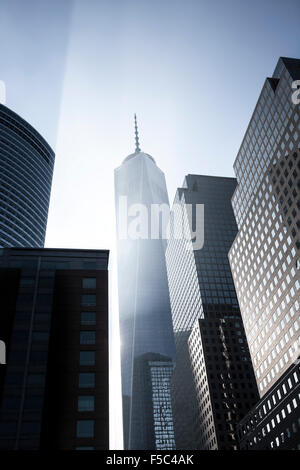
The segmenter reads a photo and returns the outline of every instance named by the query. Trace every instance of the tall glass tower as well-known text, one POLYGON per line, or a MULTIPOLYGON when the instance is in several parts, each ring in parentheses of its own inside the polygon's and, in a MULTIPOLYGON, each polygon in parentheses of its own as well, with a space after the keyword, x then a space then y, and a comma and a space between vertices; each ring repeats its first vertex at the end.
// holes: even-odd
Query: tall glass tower
POLYGON ((175 352, 165 259, 165 240, 160 236, 155 239, 151 238, 150 227, 148 233, 136 238, 128 236, 128 231, 124 234, 124 218, 130 224, 125 215, 126 210, 130 214, 132 209, 137 208, 140 203, 149 215, 153 204, 169 204, 164 174, 157 166, 153 158, 140 150, 136 120, 135 118, 136 146, 135 152, 127 157, 115 171, 115 191, 118 246, 118 276, 122 381, 124 444, 125 449, 174 449, 173 425, 170 401, 163 400, 158 407, 154 398, 159 395, 157 387, 169 389, 170 370, 173 366, 172 362, 175 356, 175 352), (159 381, 153 378, 153 363, 157 372, 159 370, 159 381))
POLYGON ((19 116, 4 105, 0 104, 0 247, 43 247, 45 238, 55 154, 44 139, 35 129, 19 116))
POLYGON ((176 367, 172 377, 172 397, 176 445, 178 449, 195 450, 236 450, 238 446, 235 430, 237 425, 258 399, 258 394, 250 356, 228 260, 228 251, 237 233, 237 227, 231 205, 231 198, 236 186, 236 180, 232 178, 188 174, 185 178, 183 188, 178 188, 171 213, 179 210, 188 228, 188 237, 179 239, 176 235, 176 227, 173 216, 171 222, 170 238, 166 252, 166 258, 176 349, 176 367), (192 248, 192 228, 198 225, 196 206, 204 205, 204 218, 202 224, 204 235, 204 243, 202 248, 192 248), (192 217, 188 217, 188 205, 193 208, 192 217))

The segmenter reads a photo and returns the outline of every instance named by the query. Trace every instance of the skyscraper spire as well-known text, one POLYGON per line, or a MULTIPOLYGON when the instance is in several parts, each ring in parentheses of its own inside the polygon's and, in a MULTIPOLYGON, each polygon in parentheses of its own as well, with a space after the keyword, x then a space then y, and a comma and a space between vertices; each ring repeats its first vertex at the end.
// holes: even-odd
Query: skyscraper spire
POLYGON ((140 147, 139 146, 139 137, 138 132, 137 121, 136 114, 134 114, 135 126, 135 140, 136 146, 135 151, 136 153, 141 151, 140 147))

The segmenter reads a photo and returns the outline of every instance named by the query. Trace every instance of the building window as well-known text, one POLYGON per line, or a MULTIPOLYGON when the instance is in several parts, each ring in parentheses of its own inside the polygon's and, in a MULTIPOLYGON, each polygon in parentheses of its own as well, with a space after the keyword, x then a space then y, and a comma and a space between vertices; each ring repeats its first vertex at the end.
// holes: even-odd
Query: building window
POLYGON ((27 379, 27 386, 32 386, 43 387, 45 384, 45 375, 43 374, 28 374, 27 379))
MULTIPOLYGON (((8 397, 4 397, 2 403, 2 407, 6 410, 17 410, 20 408, 21 402, 21 398, 17 397, 13 397, 7 396, 8 397)), ((27 407, 25 406, 25 408, 29 408, 27 407)), ((36 398, 35 396, 34 398, 36 398)))
POLYGON ((77 446, 75 450, 94 450, 94 447, 92 446, 79 446, 78 448, 77 446))
POLYGON ((89 277, 91 278, 83 278, 82 281, 82 286, 83 288, 94 289, 96 288, 96 278, 89 277))
POLYGON ((37 435, 40 433, 41 423, 39 422, 24 422, 24 421, 22 422, 21 433, 24 435, 37 435))
POLYGON ((81 312, 81 324, 84 325, 96 325, 96 312, 81 312))
POLYGON ((95 385, 95 374, 93 373, 80 373, 79 376, 79 388, 93 388, 95 385))
POLYGON ((81 297, 81 304, 84 306, 96 306, 96 294, 83 294, 81 297))
POLYGON ((48 342, 49 338, 49 333, 44 331, 34 331, 32 335, 32 341, 35 342, 44 343, 48 342))
POLYGON ((35 285, 35 278, 21 278, 20 281, 20 287, 31 287, 35 285))
POLYGON ((94 436, 94 420, 80 420, 78 421, 77 422, 77 437, 80 438, 93 438, 94 436))
POLYGON ((85 366, 91 366, 95 365, 95 351, 80 351, 80 365, 85 366))
POLYGON ((94 345, 95 343, 96 335, 95 331, 81 331, 80 334, 80 344, 83 345, 94 345))
POLYGON ((39 282, 39 288, 51 288, 53 286, 54 282, 54 277, 40 277, 39 282))
POLYGON ((0 436, 5 438, 9 437, 8 436, 12 438, 16 436, 15 435, 17 431, 17 423, 15 422, 2 422, 4 423, 0 423, 0 436))
POLYGON ((79 396, 78 399, 78 411, 94 411, 94 396, 79 396))

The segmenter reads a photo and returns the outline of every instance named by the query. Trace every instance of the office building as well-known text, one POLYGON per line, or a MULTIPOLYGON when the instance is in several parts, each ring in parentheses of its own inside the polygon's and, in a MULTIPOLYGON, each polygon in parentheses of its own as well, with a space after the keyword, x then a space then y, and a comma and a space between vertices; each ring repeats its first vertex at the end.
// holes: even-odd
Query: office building
POLYGON ((241 446, 245 448, 298 448, 300 441, 294 434, 300 416, 299 405, 298 359, 300 355, 300 305, 299 301, 300 285, 299 257, 300 241, 300 108, 292 99, 294 81, 300 79, 300 59, 280 58, 271 79, 267 77, 234 164, 238 184, 232 199, 232 205, 238 221, 239 231, 230 251, 229 257, 261 400, 240 425, 241 446), (294 389, 288 388, 291 382, 294 389), (284 393, 282 387, 289 391, 284 393))
POLYGON ((23 119, 4 105, 0 104, 0 247, 43 247, 45 238, 55 154, 40 134, 29 124, 23 119))
POLYGON ((166 252, 167 267, 176 349, 176 366, 172 380, 172 395, 176 449, 238 449, 238 442, 236 428, 240 420, 258 400, 258 394, 248 348, 228 260, 228 251, 237 232, 237 228, 231 205, 231 198, 236 186, 236 179, 229 178, 194 175, 187 175, 182 188, 177 190, 172 210, 170 238, 166 252), (183 225, 188 228, 188 235, 180 237, 176 235, 176 212, 181 217, 183 225), (193 232, 197 226, 196 237, 200 237, 203 229, 203 246, 193 246, 193 232), (204 219, 197 210, 197 205, 204 205, 204 219), (192 207, 192 214, 187 208, 192 207))
POLYGON ((62 450, 89 449, 101 450, 109 448, 108 385, 108 250, 99 250, 4 248, 0 254, 0 293, 2 318, 1 327, 1 338, 7 346, 7 364, 0 366, 0 450, 62 450))
MULTIPOLYGON (((137 126, 135 121, 136 143, 135 152, 126 157, 121 166, 115 170, 115 191, 118 246, 118 278, 121 356, 124 445, 125 449, 156 449, 155 428, 155 413, 154 403, 151 403, 152 413, 141 411, 149 408, 148 397, 152 395, 150 380, 148 393, 139 393, 140 376, 148 375, 149 363, 144 360, 145 355, 163 356, 162 362, 171 361, 175 358, 175 352, 165 260, 165 251, 166 241, 163 237, 162 227, 153 235, 149 223, 143 221, 140 225, 141 234, 130 231, 140 210, 149 221, 153 205, 163 205, 169 211, 168 195, 164 175, 151 155, 140 151, 137 126), (145 371, 141 372, 141 367, 145 367, 145 371)), ((173 448, 173 440, 168 430, 165 434, 165 439, 170 441, 171 448, 173 448)))
POLYGON ((263 397, 257 404, 240 423, 238 427, 238 433, 241 449, 246 450, 300 450, 300 416, 299 412, 300 402, 300 392, 299 385, 300 377, 299 360, 288 368, 271 388, 265 393, 263 397))
POLYGON ((280 58, 272 78, 266 80, 234 165, 238 181, 238 185, 232 200, 234 210, 238 218, 239 231, 231 249, 229 257, 259 390, 261 397, 270 389, 295 360, 295 347, 300 340, 299 305, 299 273, 300 185, 299 181, 300 163, 300 107, 292 103, 292 81, 300 77, 300 60, 280 58))
POLYGON ((141 397, 133 408, 133 413, 131 418, 133 423, 133 428, 137 427, 142 415, 144 422, 153 422, 153 426, 146 426, 142 428, 143 435, 134 437, 137 443, 139 438, 141 447, 143 442, 152 442, 154 450, 175 450, 173 419, 171 399, 170 380, 172 376, 174 365, 170 358, 157 354, 150 353, 139 356, 135 360, 134 368, 136 377, 133 383, 133 396, 141 397))

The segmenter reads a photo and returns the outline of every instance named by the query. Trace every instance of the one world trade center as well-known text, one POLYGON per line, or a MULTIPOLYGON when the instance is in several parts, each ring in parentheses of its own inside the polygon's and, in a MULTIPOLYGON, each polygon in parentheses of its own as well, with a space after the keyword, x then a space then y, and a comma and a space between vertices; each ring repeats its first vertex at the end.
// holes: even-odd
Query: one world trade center
POLYGON ((158 167, 152 156, 140 150, 136 118, 135 116, 135 137, 136 145, 135 152, 126 157, 120 167, 115 170, 115 193, 117 229, 119 310, 120 326, 124 448, 142 450, 142 449, 159 450, 175 449, 173 423, 170 392, 170 378, 174 368, 175 351, 165 258, 166 240, 161 236, 153 236, 150 225, 150 210, 163 204, 168 207, 169 203, 164 173, 158 167), (134 236, 130 232, 130 225, 137 223, 132 214, 142 209, 144 226, 140 228, 140 235, 134 236))

